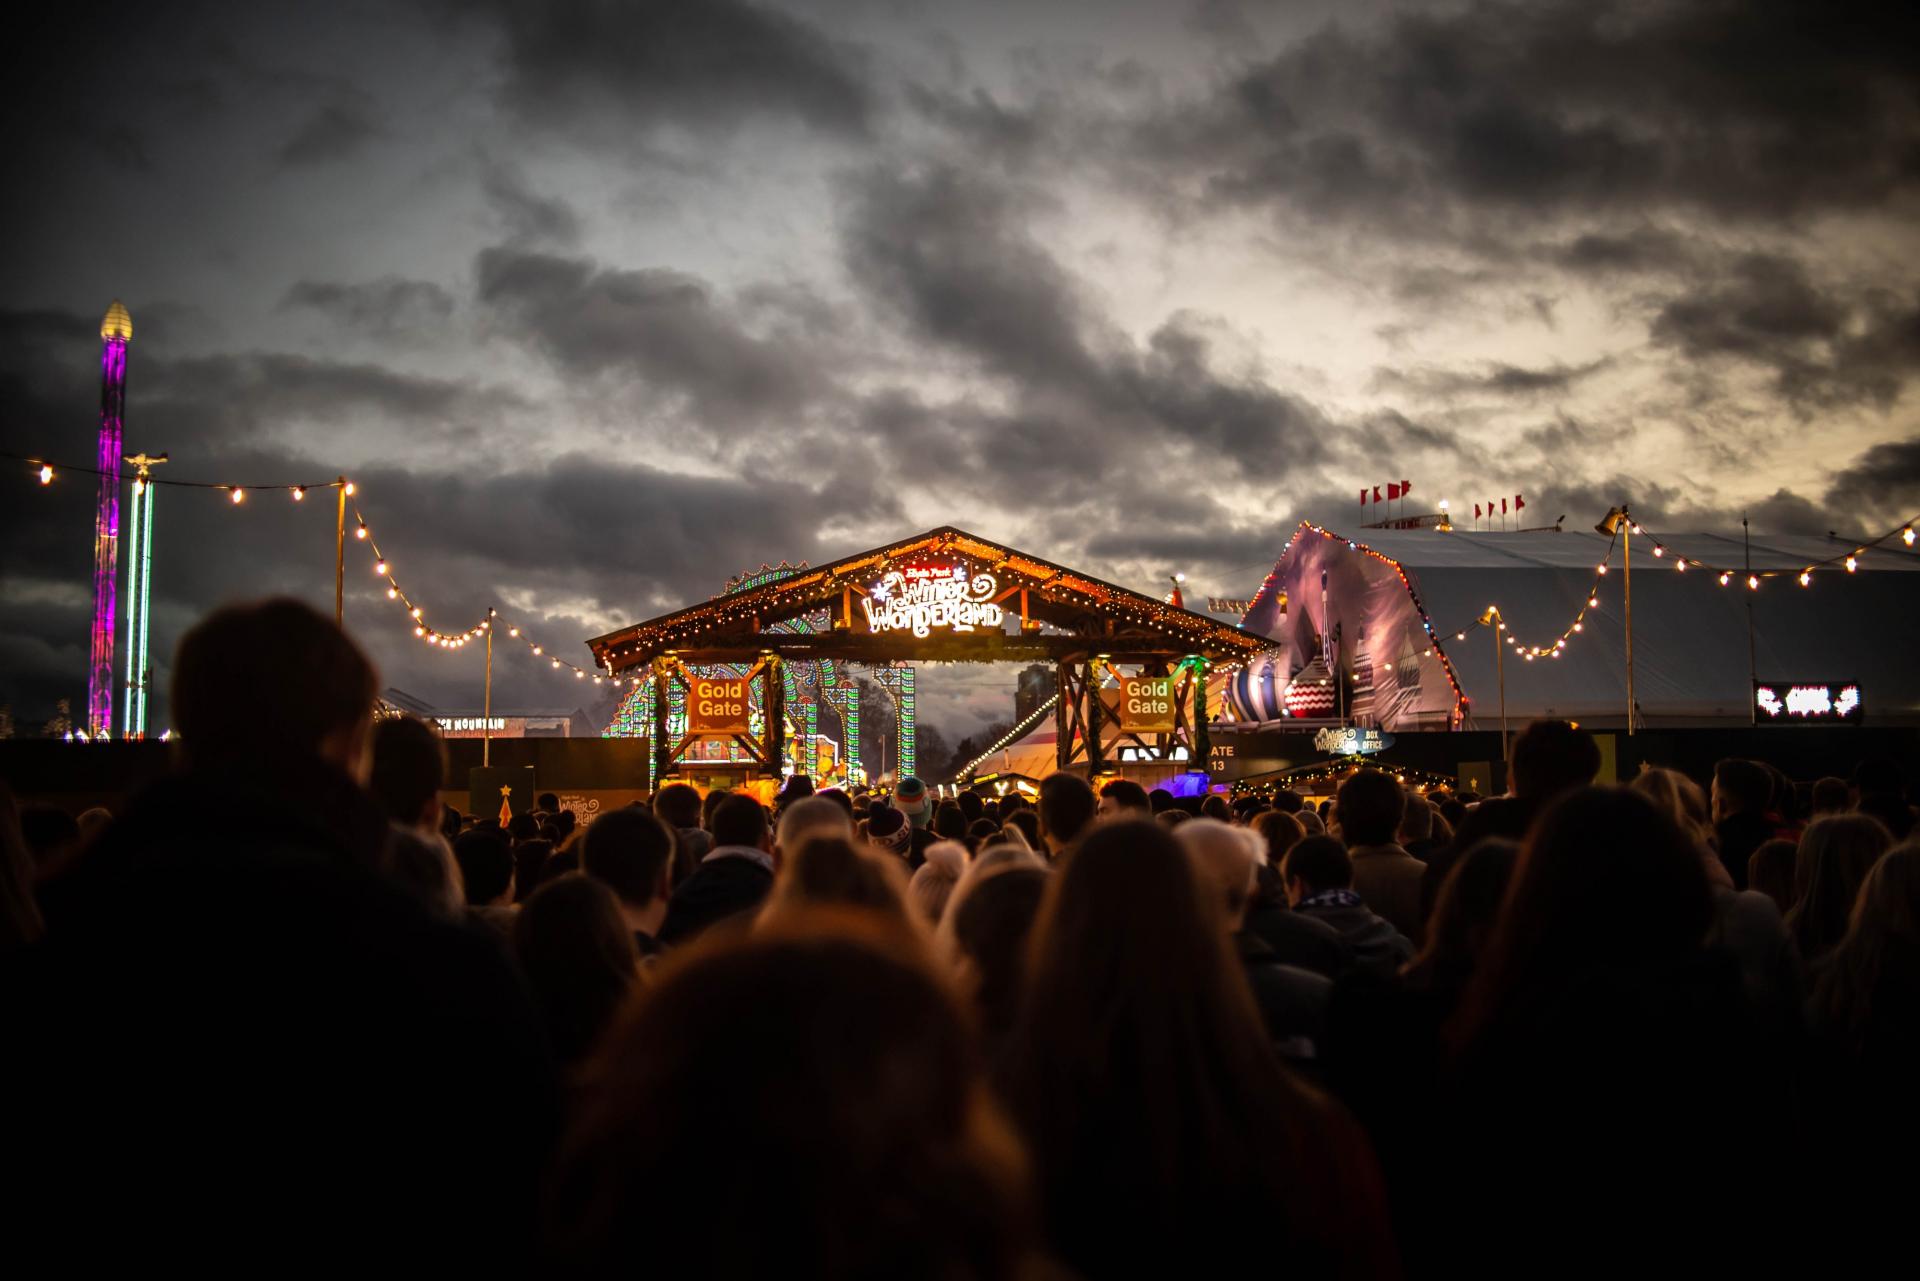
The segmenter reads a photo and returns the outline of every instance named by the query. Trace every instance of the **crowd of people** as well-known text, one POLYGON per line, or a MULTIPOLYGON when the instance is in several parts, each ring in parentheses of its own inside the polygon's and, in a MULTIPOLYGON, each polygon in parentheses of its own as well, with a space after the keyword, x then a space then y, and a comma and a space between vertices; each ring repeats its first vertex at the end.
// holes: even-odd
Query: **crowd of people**
POLYGON ((1179 798, 1126 781, 1050 775, 1037 793, 938 799, 911 776, 882 791, 845 791, 790 778, 775 803, 669 782, 646 801, 580 822, 549 793, 505 824, 444 806, 445 747, 419 720, 374 720, 374 669, 334 624, 292 601, 223 608, 183 639, 173 675, 181 770, 110 812, 71 818, 0 795, 0 976, 14 1257, 43 1248, 73 1270, 177 1260, 200 1269, 415 1265, 485 1274, 982 1278, 1224 1274, 1248 1266, 1307 1276, 1571 1273, 1656 1265, 1779 1268, 1800 1257, 1835 1264, 1898 1240, 1913 1183, 1902 1160, 1920 1134, 1920 844, 1897 764, 1796 784, 1758 761, 1724 760, 1704 784, 1669 769, 1604 786, 1594 739, 1566 722, 1534 722, 1512 744, 1510 795, 1411 790, 1380 769, 1354 772, 1332 797, 1179 798))

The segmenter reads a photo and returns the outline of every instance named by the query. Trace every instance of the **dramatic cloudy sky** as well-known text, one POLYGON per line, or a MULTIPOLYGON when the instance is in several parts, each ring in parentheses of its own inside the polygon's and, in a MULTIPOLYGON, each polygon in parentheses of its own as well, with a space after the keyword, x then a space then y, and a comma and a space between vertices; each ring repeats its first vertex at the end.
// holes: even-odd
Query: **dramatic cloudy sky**
MULTIPOLYGON (((45 7, 11 28, 7 226, 0 248, 0 434, 8 450, 81 460, 92 452, 98 317, 119 296, 134 315, 128 447, 171 451, 175 476, 230 482, 356 476, 367 517, 434 623, 456 629, 496 602, 577 659, 583 637, 702 597, 761 561, 825 557, 952 522, 1149 590, 1178 568, 1204 593, 1250 594, 1300 516, 1354 524, 1360 485, 1410 477, 1423 500, 1528 494, 1529 512, 1587 525, 1618 498, 1667 528, 1877 529, 1920 508, 1914 377, 1920 366, 1920 10, 1832 0, 1491 4, 870 0, 422 3, 45 7)), ((43 491, 13 463, 0 492, 0 693, 24 719, 84 696, 91 488, 76 476, 43 491)), ((331 604, 331 526, 323 508, 166 490, 155 544, 157 650, 219 599, 281 590, 331 604)), ((475 701, 477 664, 420 647, 356 558, 348 620, 394 684, 446 706, 475 701)), ((585 702, 576 684, 519 659, 502 663, 500 701, 530 707, 585 702)), ((974 710, 957 675, 934 713, 962 732, 974 710)))

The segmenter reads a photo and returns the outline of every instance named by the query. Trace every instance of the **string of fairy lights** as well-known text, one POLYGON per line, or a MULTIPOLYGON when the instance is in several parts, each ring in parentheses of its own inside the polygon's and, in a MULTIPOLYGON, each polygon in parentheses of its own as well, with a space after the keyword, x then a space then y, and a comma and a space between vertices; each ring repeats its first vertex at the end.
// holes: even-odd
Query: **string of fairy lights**
POLYGON ((372 572, 385 583, 385 595, 404 611, 415 636, 430 646, 448 651, 457 651, 476 641, 484 639, 490 631, 499 639, 504 628, 504 638, 520 642, 532 657, 546 661, 551 669, 570 671, 577 680, 590 680, 594 685, 637 686, 645 679, 639 676, 623 677, 584 668, 553 655, 522 627, 493 609, 469 627, 456 631, 440 630, 427 621, 425 608, 401 586, 391 561, 383 551, 358 503, 352 503, 355 540, 366 544, 372 557, 372 572))
POLYGON ((142 475, 78 464, 57 463, 41 457, 0 450, 0 457, 28 463, 40 486, 51 486, 60 474, 107 476, 142 484, 224 492, 232 505, 243 504, 251 492, 284 492, 296 503, 304 501, 309 492, 340 490, 352 507, 354 540, 368 546, 374 574, 385 581, 385 596, 403 609, 415 636, 434 648, 455 652, 493 632, 521 642, 533 657, 546 661, 551 670, 571 672, 576 679, 614 686, 642 684, 643 677, 622 678, 584 668, 554 656, 519 625, 491 609, 472 626, 453 632, 428 625, 425 608, 402 587, 357 501, 358 485, 345 477, 307 483, 288 482, 239 484, 142 475))
MULTIPOLYGON (((1674 572, 1696 571, 1713 577, 1721 588, 1742 580, 1749 591, 1758 591, 1765 580, 1792 577, 1801 588, 1811 588, 1816 571, 1840 569, 1849 574, 1857 573, 1867 552, 1896 541, 1908 548, 1914 547, 1916 516, 1846 550, 1824 559, 1806 563, 1799 569, 1781 568, 1757 569, 1717 565, 1679 552, 1639 523, 1626 522, 1632 535, 1650 540, 1653 558, 1673 566, 1674 572)), ((1605 555, 1598 564, 1585 603, 1549 645, 1525 645, 1509 632, 1504 642, 1527 662, 1544 657, 1559 658, 1574 635, 1583 631, 1586 613, 1599 606, 1600 584, 1607 574, 1618 543, 1617 529, 1605 555)), ((1497 625, 1501 632, 1507 632, 1506 620, 1497 605, 1455 632, 1455 640, 1464 640, 1467 633, 1479 627, 1497 625)))

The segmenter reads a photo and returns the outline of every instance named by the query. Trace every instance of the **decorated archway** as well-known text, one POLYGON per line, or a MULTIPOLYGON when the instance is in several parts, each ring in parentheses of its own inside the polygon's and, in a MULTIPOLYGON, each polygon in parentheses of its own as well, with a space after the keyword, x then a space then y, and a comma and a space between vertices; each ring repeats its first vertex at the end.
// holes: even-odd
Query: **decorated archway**
POLYGON ((1206 671, 1214 662, 1242 662, 1271 643, 1255 634, 949 526, 815 567, 803 568, 589 641, 597 666, 615 676, 646 673, 651 685, 650 733, 656 782, 673 776, 695 743, 717 739, 739 744, 762 775, 777 776, 797 764, 788 742, 786 669, 798 662, 861 665, 887 673, 925 662, 1048 662, 1055 666, 1060 694, 1054 705, 1058 768, 1101 773, 1123 752, 1132 760, 1208 759, 1206 671), (823 618, 826 626, 795 631, 794 620, 823 618), (704 674, 724 667, 740 674, 717 677, 704 674))

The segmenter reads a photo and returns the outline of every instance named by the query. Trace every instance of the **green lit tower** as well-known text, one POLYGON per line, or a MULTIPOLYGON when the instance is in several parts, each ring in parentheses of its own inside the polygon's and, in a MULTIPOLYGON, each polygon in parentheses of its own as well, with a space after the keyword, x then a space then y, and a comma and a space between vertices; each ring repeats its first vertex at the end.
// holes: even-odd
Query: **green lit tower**
POLYGON ((131 488, 131 539, 127 561, 127 629, 125 694, 121 736, 125 739, 142 739, 146 735, 148 694, 151 684, 151 668, 148 655, 151 547, 155 486, 151 478, 151 468, 167 461, 168 455, 164 452, 154 457, 142 453, 124 458, 137 469, 131 488))

